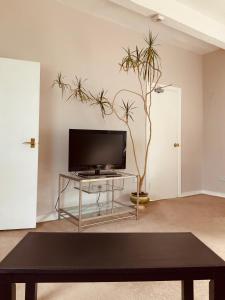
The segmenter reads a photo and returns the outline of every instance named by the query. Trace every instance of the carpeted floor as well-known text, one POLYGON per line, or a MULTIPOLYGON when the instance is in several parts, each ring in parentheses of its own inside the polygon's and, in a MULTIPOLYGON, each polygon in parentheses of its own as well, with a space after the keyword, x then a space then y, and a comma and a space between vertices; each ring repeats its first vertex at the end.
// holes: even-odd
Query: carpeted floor
MULTIPOLYGON (((204 195, 195 196, 152 202, 149 207, 141 211, 140 216, 140 221, 130 220, 96 226, 85 231, 104 232, 174 232, 185 231, 192 232, 220 256, 225 260, 225 199, 221 198, 204 195)), ((43 284, 39 284, 38 293, 38 300, 107 300, 181 300, 180 282, 150 282, 144 283, 138 282, 136 283, 95 283, 43 284)), ((12 249, 27 232, 26 230, 0 232, 0 260, 12 249)), ((75 231, 74 225, 64 220, 38 224, 37 231, 75 231)), ((195 282, 195 300, 204 300, 208 299, 208 281, 195 282)), ((17 293, 17 299, 20 300, 24 299, 24 284, 18 284, 17 293)), ((54 255, 54 248, 51 253, 54 255)))

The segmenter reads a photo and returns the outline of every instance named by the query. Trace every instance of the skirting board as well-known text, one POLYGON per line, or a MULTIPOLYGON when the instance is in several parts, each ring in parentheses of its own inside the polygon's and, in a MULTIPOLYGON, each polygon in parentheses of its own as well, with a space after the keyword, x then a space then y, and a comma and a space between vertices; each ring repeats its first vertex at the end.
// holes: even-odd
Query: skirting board
MULTIPOLYGON (((181 193, 181 196, 179 197, 185 197, 197 195, 202 194, 219 197, 221 197, 225 198, 225 193, 221 193, 207 190, 201 190, 197 191, 192 191, 181 193)), ((57 220, 58 216, 56 212, 54 212, 44 215, 37 216, 36 222, 38 223, 43 222, 57 220)), ((159 200, 154 200, 157 201, 159 200)))
POLYGON ((202 194, 206 194, 207 195, 221 197, 225 198, 225 193, 216 192, 214 191, 204 190, 203 189, 202 194))
POLYGON ((186 197, 196 195, 203 194, 212 196, 221 197, 225 198, 225 193, 215 192, 216 191, 202 190, 198 190, 200 191, 195 191, 185 192, 181 194, 181 197, 186 197))
POLYGON ((203 191, 201 190, 197 190, 199 191, 193 191, 185 192, 181 193, 181 196, 179 197, 186 197, 196 195, 203 194, 203 191))
POLYGON ((36 222, 38 223, 43 222, 57 220, 58 216, 56 212, 51 212, 53 213, 47 213, 49 214, 37 216, 36 222))

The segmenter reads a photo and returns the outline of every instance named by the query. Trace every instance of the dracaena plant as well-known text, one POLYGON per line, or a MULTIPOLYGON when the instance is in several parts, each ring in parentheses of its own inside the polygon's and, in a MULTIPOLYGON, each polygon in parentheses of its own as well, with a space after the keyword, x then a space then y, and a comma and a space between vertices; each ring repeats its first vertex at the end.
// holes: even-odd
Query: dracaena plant
POLYGON ((53 82, 53 86, 56 86, 61 89, 62 97, 68 101, 72 99, 75 99, 88 104, 98 106, 103 117, 114 114, 119 120, 125 124, 130 135, 133 153, 136 167, 139 178, 139 191, 143 193, 143 184, 146 176, 149 151, 152 134, 151 111, 152 94, 158 83, 161 77, 162 72, 161 71, 160 58, 156 48, 156 39, 150 32, 147 38, 145 38, 145 47, 140 49, 137 45, 134 50, 129 48, 125 49, 124 48, 125 54, 119 65, 121 71, 127 73, 132 72, 136 75, 140 90, 136 91, 124 88, 119 90, 111 99, 107 96, 107 92, 103 89, 96 94, 86 88, 85 81, 76 76, 74 81, 70 82, 66 82, 61 72, 53 82), (137 105, 143 108, 149 128, 149 134, 145 149, 143 169, 141 169, 137 157, 135 141, 133 135, 131 122, 135 122, 135 110, 137 105), (121 97, 122 94, 127 96, 127 100, 121 97))

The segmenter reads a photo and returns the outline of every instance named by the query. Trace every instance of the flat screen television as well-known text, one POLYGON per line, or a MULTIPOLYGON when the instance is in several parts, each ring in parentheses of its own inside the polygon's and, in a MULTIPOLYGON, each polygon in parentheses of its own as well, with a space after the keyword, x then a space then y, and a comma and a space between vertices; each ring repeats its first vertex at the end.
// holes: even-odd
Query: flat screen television
POLYGON ((101 170, 124 169, 126 168, 126 143, 127 135, 126 131, 98 130, 73 129, 69 129, 69 161, 68 166, 69 172, 78 171, 86 171, 95 170, 94 174, 99 175, 101 170))

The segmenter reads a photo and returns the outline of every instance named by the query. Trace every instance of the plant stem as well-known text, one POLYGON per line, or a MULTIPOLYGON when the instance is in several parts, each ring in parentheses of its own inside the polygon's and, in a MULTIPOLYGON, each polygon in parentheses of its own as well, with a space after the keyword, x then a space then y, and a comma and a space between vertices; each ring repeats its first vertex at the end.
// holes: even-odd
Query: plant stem
POLYGON ((120 117, 115 108, 115 107, 112 106, 113 111, 117 118, 120 120, 127 126, 131 140, 133 153, 135 161, 136 168, 139 176, 140 176, 140 171, 137 159, 135 145, 131 129, 129 125, 128 121, 127 121, 120 117))
MULTIPOLYGON (((139 177, 140 175, 140 171, 137 159, 135 146, 133 137, 131 129, 128 123, 128 122, 126 123, 128 128, 132 144, 133 153, 134 155, 136 168, 138 172, 139 177)), ((140 191, 140 188, 139 189, 140 191)))
POLYGON ((138 96, 142 98, 142 95, 133 91, 126 89, 122 89, 120 90, 115 94, 112 102, 112 106, 114 106, 115 101, 118 95, 122 92, 128 92, 138 96))

